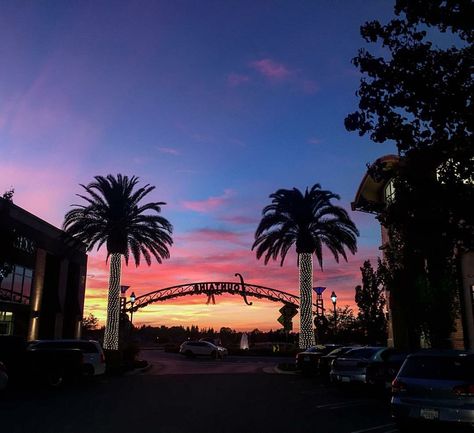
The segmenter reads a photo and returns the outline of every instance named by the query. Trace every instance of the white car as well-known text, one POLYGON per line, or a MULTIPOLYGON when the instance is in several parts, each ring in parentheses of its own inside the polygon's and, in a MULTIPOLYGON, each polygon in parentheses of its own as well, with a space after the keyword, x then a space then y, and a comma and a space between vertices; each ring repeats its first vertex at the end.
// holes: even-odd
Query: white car
POLYGON ((179 352, 184 355, 189 357, 194 356, 210 356, 214 358, 221 358, 228 354, 228 350, 222 346, 218 346, 206 341, 187 341, 181 344, 179 352))
POLYGON ((63 339, 61 340, 37 340, 30 343, 27 350, 61 348, 68 349, 79 349, 83 354, 84 373, 91 376, 95 376, 104 374, 106 369, 105 356, 102 348, 99 342, 92 340, 63 339))

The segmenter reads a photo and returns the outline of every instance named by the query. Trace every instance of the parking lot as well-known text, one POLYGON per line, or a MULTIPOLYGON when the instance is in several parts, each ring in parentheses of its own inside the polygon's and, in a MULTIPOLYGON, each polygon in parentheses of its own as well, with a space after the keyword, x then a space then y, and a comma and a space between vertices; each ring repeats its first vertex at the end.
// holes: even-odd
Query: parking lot
POLYGON ((136 432, 179 433, 183 432, 224 433, 278 432, 365 433, 393 433, 397 431, 392 423, 386 398, 368 393, 357 387, 337 387, 319 383, 313 379, 294 374, 280 374, 274 369, 276 358, 254 357, 229 357, 224 360, 211 360, 207 358, 187 359, 178 355, 154 351, 143 354, 153 365, 150 370, 119 377, 106 377, 96 381, 86 382, 57 389, 10 390, 1 395, 0 415, 2 428, 9 432, 73 433, 86 432, 136 432))

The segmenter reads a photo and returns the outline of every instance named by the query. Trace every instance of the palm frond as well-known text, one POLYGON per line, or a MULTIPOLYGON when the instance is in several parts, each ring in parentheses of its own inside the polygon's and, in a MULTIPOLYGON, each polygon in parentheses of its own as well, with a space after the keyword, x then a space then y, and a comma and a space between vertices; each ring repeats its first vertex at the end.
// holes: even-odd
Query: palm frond
POLYGON ((355 225, 350 218, 346 210, 341 207, 335 205, 330 201, 341 199, 338 195, 326 190, 322 190, 320 184, 315 184, 311 188, 307 188, 304 193, 296 188, 290 189, 280 189, 270 195, 271 203, 263 208, 261 220, 255 232, 255 240, 251 248, 256 250, 257 260, 264 256, 264 264, 268 263, 270 259, 276 260, 280 257, 282 266, 291 246, 295 245, 298 253, 308 253, 315 254, 321 269, 323 265, 323 244, 327 247, 337 262, 340 256, 347 260, 346 248, 353 254, 357 251, 357 237, 359 233, 355 225))
POLYGON ((160 264, 162 259, 169 258, 169 247, 173 244, 172 235, 173 227, 167 219, 160 215, 162 206, 167 203, 159 202, 140 203, 144 198, 156 188, 148 184, 137 189, 139 178, 135 176, 130 177, 119 174, 115 176, 109 174, 105 177, 101 176, 95 176, 93 181, 87 185, 81 185, 85 192, 77 195, 87 203, 72 206, 75 207, 66 213, 63 225, 64 230, 86 244, 89 251, 95 246, 100 249, 106 243, 108 256, 113 253, 119 253, 123 255, 127 264, 131 254, 136 265, 140 265, 140 259, 142 255, 149 266, 152 255, 160 264))

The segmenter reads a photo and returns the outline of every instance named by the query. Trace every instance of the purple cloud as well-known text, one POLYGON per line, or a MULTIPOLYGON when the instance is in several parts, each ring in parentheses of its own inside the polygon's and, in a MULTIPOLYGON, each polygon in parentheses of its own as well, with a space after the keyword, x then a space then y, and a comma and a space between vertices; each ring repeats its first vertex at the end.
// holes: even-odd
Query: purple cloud
POLYGON ((276 62, 268 58, 258 60, 250 63, 251 67, 267 78, 278 81, 282 81, 288 79, 292 73, 284 64, 276 62))
POLYGON ((173 148, 165 147, 160 147, 159 146, 158 151, 165 154, 175 155, 176 156, 180 155, 180 153, 177 149, 173 148))
POLYGON ((232 73, 227 76, 227 83, 232 87, 236 87, 242 84, 246 83, 250 81, 250 77, 249 76, 235 73, 232 73))
POLYGON ((216 197, 210 197, 204 200, 190 201, 183 201, 182 203, 185 208, 198 212, 203 213, 207 213, 216 209, 220 207, 227 202, 233 195, 233 191, 229 189, 225 190, 223 195, 216 197))
POLYGON ((322 140, 318 138, 314 137, 310 137, 307 141, 310 145, 311 144, 317 145, 322 143, 322 140))

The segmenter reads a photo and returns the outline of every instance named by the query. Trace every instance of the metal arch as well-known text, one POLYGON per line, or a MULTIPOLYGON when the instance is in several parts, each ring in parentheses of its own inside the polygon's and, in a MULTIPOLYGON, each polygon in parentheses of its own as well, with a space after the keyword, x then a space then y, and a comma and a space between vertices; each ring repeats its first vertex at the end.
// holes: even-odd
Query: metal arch
POLYGON ((135 311, 148 305, 155 302, 161 302, 169 299, 186 296, 199 295, 219 295, 225 293, 242 296, 248 305, 253 304, 246 301, 246 296, 252 296, 256 298, 265 298, 275 302, 281 302, 299 307, 299 297, 295 295, 275 289, 262 286, 238 282, 200 282, 196 283, 184 284, 157 290, 138 297, 133 304, 129 301, 126 302, 124 308, 127 312, 135 311))

